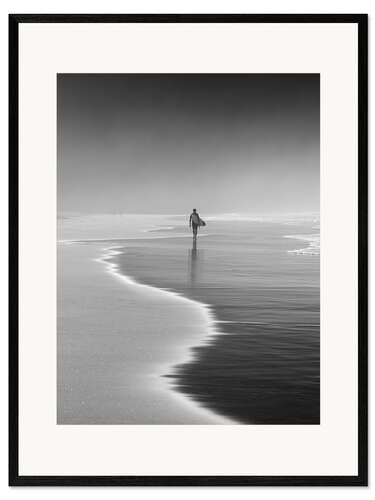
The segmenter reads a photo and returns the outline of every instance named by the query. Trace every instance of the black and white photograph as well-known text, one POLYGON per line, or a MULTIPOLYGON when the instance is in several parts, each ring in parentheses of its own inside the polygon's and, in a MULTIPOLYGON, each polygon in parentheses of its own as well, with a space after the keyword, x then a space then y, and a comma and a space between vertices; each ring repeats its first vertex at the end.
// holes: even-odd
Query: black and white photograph
POLYGON ((320 425, 320 77, 319 73, 217 74, 79 74, 61 73, 57 75, 57 425, 216 425, 320 425))
POLYGON ((368 88, 368 14, 265 14, 144 14, 9 14, 9 486, 216 486, 368 486, 368 229, 368 88))

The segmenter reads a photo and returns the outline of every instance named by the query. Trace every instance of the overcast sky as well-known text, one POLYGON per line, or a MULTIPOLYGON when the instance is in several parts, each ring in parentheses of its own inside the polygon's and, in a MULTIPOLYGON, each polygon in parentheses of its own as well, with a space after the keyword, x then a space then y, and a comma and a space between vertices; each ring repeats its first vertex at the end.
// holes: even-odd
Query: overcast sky
POLYGON ((129 74, 104 75, 58 74, 58 212, 104 213, 119 212, 146 213, 186 213, 196 206, 202 214, 228 212, 267 213, 319 211, 319 75, 299 74, 286 75, 220 74, 133 75, 129 74))

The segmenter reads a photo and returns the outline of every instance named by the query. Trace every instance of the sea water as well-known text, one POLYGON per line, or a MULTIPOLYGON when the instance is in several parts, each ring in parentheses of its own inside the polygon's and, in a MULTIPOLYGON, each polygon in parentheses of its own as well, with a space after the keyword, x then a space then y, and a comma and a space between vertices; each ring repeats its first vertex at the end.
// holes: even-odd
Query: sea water
MULTIPOLYGON (((206 227, 202 228, 196 241, 191 237, 185 220, 175 216, 174 224, 151 228, 150 239, 134 240, 121 247, 115 259, 120 271, 142 283, 177 292, 209 306, 215 319, 216 335, 211 335, 203 345, 196 346, 192 362, 174 366, 165 376, 169 378, 171 386, 220 414, 248 424, 320 424, 320 350, 319 221, 315 215, 302 217, 257 218, 243 217, 216 217, 208 218, 206 227)), ((176 338, 181 333, 176 327, 176 338)))

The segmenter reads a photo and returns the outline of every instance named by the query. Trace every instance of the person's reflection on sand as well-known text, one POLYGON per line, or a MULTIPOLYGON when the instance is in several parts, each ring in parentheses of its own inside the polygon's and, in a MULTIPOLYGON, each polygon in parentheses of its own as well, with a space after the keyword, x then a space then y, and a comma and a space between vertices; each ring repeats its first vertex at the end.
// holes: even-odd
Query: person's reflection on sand
POLYGON ((189 277, 191 286, 194 286, 196 282, 197 274, 198 253, 197 248, 197 239, 193 237, 193 245, 191 249, 189 249, 189 277))

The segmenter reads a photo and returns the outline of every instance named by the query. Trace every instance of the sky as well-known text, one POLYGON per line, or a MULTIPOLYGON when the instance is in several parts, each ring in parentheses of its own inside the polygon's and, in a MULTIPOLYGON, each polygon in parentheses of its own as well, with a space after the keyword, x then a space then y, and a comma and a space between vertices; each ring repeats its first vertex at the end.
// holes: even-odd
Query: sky
POLYGON ((201 214, 237 212, 260 214, 319 212, 319 189, 320 83, 319 74, 59 74, 57 78, 57 121, 58 213, 157 213, 184 214, 196 207, 201 214))

